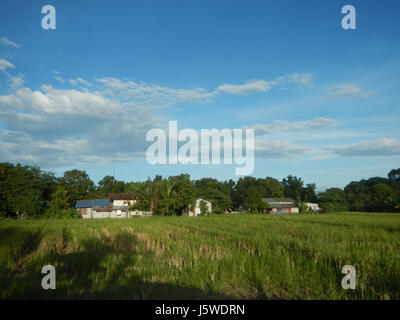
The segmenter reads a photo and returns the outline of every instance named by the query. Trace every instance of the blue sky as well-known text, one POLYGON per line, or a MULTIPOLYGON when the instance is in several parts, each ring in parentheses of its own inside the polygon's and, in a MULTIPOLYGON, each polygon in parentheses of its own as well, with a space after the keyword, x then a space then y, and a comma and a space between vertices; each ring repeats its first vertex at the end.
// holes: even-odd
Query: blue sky
POLYGON ((351 181, 374 176, 385 176, 391 169, 400 167, 399 97, 400 93, 400 44, 398 40, 400 4, 396 1, 294 1, 33 1, 5 0, 0 3, 0 161, 36 165, 59 174, 68 169, 77 168, 86 170, 94 181, 112 173, 115 164, 115 178, 127 181, 145 179, 159 173, 165 176, 188 172, 194 178, 210 176, 220 179, 237 179, 234 165, 149 165, 142 155, 150 144, 145 141, 146 132, 153 128, 166 128, 169 119, 178 121, 178 128, 209 129, 257 127, 254 176, 282 178, 290 174, 301 176, 306 183, 315 182, 320 190, 333 185, 342 187, 351 181), (350 3, 356 8, 357 30, 344 30, 341 26, 341 7, 350 3), (56 30, 43 30, 41 8, 49 3, 56 8, 56 30))

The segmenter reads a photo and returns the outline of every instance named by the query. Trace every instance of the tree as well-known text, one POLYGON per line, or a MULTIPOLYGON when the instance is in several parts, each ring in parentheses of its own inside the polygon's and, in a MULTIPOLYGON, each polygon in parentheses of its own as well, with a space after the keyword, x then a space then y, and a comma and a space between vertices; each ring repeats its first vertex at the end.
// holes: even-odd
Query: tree
POLYGON ((348 210, 348 208, 345 191, 339 188, 330 188, 322 192, 320 192, 318 196, 319 197, 320 207, 324 209, 327 212, 340 211, 344 211, 348 210))
POLYGON ((70 206, 71 200, 68 194, 68 190, 63 187, 64 186, 58 185, 55 190, 51 195, 50 207, 59 209, 64 210, 68 209, 70 206))
POLYGON ((247 209, 252 212, 262 212, 265 208, 265 206, 262 200, 265 191, 263 190, 262 186, 250 186, 245 192, 243 204, 244 208, 247 209))
POLYGON ((50 195, 55 185, 55 179, 54 174, 42 171, 37 167, 14 165, 6 163, 1 163, 0 168, 0 216, 9 216, 23 214, 26 216, 37 216, 43 214, 44 211, 50 200, 50 195))
POLYGON ((224 211, 224 212, 232 207, 231 193, 231 189, 229 185, 212 178, 204 178, 193 182, 196 189, 196 196, 202 198, 211 202, 214 209, 219 208, 224 211))
POLYGON ((316 185, 313 183, 309 184, 308 183, 304 189, 303 187, 301 199, 305 202, 310 202, 314 203, 318 201, 317 198, 316 189, 316 185))
POLYGON ((388 174, 388 178, 391 180, 400 180, 400 167, 399 169, 395 169, 391 170, 388 174))
POLYGON ((380 183, 373 185, 370 189, 370 197, 369 201, 366 205, 366 211, 388 212, 395 211, 396 201, 396 196, 394 191, 387 185, 380 183))
POLYGON ((156 210, 158 212, 165 215, 171 215, 175 214, 174 208, 176 199, 177 198, 177 194, 175 189, 176 183, 177 182, 170 178, 162 181, 161 190, 161 199, 159 199, 158 204, 156 210))
POLYGON ((300 201, 302 197, 304 183, 302 179, 295 176, 290 175, 282 180, 282 184, 284 188, 284 193, 285 197, 287 197, 291 198, 296 201, 300 201))
POLYGON ((161 184, 159 179, 155 179, 151 182, 150 177, 143 186, 144 187, 139 194, 139 199, 145 202, 147 202, 148 206, 147 207, 149 211, 154 211, 154 210, 157 206, 160 197, 161 191, 161 184))
POLYGON ((64 172, 64 176, 58 180, 60 184, 68 193, 70 200, 70 206, 72 207, 75 201, 80 199, 84 199, 90 192, 94 191, 94 184, 85 171, 81 171, 76 169, 64 172))
POLYGON ((103 178, 103 179, 99 181, 98 186, 98 191, 105 195, 107 195, 111 193, 123 193, 125 189, 125 182, 121 181, 117 181, 113 176, 108 176, 108 175, 103 178))
POLYGON ((259 179, 260 184, 261 184, 265 189, 264 197, 273 198, 280 198, 284 197, 284 188, 280 182, 276 179, 271 177, 267 177, 264 179, 259 179))
POLYGON ((189 208, 194 207, 195 200, 196 194, 196 190, 193 183, 190 179, 190 175, 186 174, 182 174, 178 176, 171 177, 171 180, 174 181, 176 194, 177 195, 175 203, 175 210, 178 215, 184 214, 188 214, 189 208))
POLYGON ((240 177, 237 182, 235 186, 232 194, 232 198, 234 205, 235 208, 246 207, 244 203, 248 189, 253 186, 257 186, 257 179, 253 177, 249 177, 248 176, 244 177, 240 177))

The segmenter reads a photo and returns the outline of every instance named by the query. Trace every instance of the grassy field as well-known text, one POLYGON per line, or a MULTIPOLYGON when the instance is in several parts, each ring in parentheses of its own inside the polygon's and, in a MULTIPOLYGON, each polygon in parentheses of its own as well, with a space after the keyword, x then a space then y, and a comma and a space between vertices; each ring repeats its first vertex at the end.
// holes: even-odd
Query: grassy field
POLYGON ((150 217, 121 220, 50 220, 46 221, 0 220, 0 289, 1 299, 62 299, 66 298, 89 299, 103 298, 108 299, 268 299, 400 299, 400 215, 383 213, 342 213, 319 215, 245 215, 193 217, 150 217), (352 264, 357 270, 357 290, 345 290, 341 288, 342 266, 352 264), (55 266, 57 274, 57 290, 45 290, 41 289, 42 267, 48 264, 55 266))

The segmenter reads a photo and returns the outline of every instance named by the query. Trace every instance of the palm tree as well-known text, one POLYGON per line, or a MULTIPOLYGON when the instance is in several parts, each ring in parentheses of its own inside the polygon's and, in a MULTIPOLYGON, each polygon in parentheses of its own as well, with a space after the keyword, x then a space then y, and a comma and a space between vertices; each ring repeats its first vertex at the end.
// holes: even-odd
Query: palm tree
POLYGON ((175 188, 176 182, 170 179, 166 180, 165 179, 164 186, 164 198, 166 202, 166 211, 168 215, 169 213, 170 205, 173 204, 174 201, 177 195, 176 192, 175 188))

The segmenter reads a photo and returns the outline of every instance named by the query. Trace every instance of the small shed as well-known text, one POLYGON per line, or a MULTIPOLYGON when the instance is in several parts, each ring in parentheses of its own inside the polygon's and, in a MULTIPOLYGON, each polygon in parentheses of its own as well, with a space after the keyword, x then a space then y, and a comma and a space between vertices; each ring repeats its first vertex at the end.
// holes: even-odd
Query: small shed
POLYGON ((305 205, 307 207, 307 211, 310 212, 319 212, 320 210, 320 209, 317 203, 312 203, 306 202, 305 205))
POLYGON ((262 198, 262 201, 269 204, 268 213, 273 214, 299 213, 299 209, 296 204, 294 200, 289 198, 262 198))
POLYGON ((204 199, 198 198, 196 200, 194 209, 190 210, 189 211, 189 216, 196 216, 200 214, 211 213, 212 209, 212 204, 211 202, 204 199), (201 203, 203 202, 205 206, 205 212, 201 212, 201 203))

